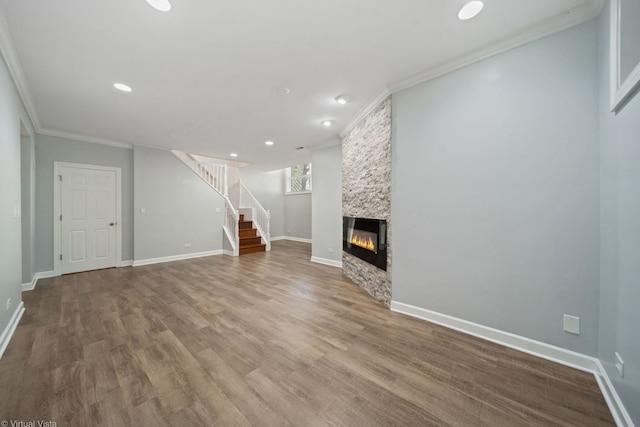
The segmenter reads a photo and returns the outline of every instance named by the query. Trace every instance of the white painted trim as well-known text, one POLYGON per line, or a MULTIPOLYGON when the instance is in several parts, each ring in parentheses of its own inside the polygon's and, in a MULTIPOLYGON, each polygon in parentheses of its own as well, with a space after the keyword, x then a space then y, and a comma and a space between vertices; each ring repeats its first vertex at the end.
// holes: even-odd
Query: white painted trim
POLYGON ((620 70, 620 65, 621 61, 620 54, 620 45, 621 47, 620 36, 621 32, 620 25, 620 0, 611 0, 610 3, 610 102, 610 110, 616 113, 622 108, 635 92, 640 85, 640 63, 638 63, 624 81, 621 81, 620 70))
POLYGON ((633 423, 600 361, 596 358, 569 350, 489 327, 422 308, 403 303, 392 301, 390 307, 392 311, 427 321, 501 345, 522 352, 573 368, 593 374, 605 399, 615 421, 618 426, 634 427, 633 423))
POLYGON ((366 104, 363 108, 359 110, 357 114, 349 121, 345 127, 339 134, 340 137, 343 138, 361 122, 370 113, 376 108, 386 99, 392 94, 388 87, 384 87, 381 91, 366 104))
POLYGON ((225 252, 222 250, 214 250, 216 251, 211 251, 194 253, 178 255, 163 257, 140 260, 133 260, 133 267, 162 263, 183 260, 212 256, 221 255, 225 252))
MULTIPOLYGON (((43 128, 39 128, 38 131, 39 134, 67 139, 81 142, 97 144, 110 146, 127 149, 133 149, 133 144, 124 142, 116 141, 104 138, 95 137, 82 135, 66 132, 43 128)), ((161 149, 160 147, 155 149, 161 149)))
POLYGON ((272 242, 275 241, 287 240, 305 243, 312 243, 312 239, 308 239, 295 237, 289 236, 279 236, 275 237, 272 237, 271 240, 272 242))
POLYGON ((311 243, 311 239, 303 239, 302 237, 282 236, 278 236, 276 237, 272 237, 270 241, 274 242, 278 240, 289 240, 293 242, 310 243, 311 243))
POLYGON ((402 79, 389 85, 389 93, 394 93, 425 82, 496 55, 522 46, 559 32, 573 27, 588 21, 598 16, 604 4, 604 0, 591 0, 580 6, 570 10, 565 13, 553 17, 528 29, 510 35, 482 49, 478 49, 466 55, 428 69, 407 78, 402 79))
POLYGON ((312 256, 310 260, 311 260, 311 262, 317 263, 334 267, 342 268, 344 264, 340 261, 332 260, 324 258, 312 256))
POLYGON ((34 279, 36 282, 41 279, 56 277, 61 276, 54 271, 46 271, 44 272, 39 272, 34 275, 34 279))
POLYGON ((400 302, 392 301, 391 306, 392 311, 404 314, 424 320, 498 344, 580 370, 592 373, 596 373, 597 367, 595 358, 555 346, 475 323, 400 302))
POLYGON ((0 54, 4 59, 10 74, 14 82, 19 95, 32 125, 36 131, 40 128, 40 124, 32 98, 29 86, 9 31, 4 14, 4 10, 0 6, 0 54))
POLYGON ((23 301, 20 301, 20 304, 18 304, 7 326, 0 336, 0 359, 1 359, 14 333, 25 310, 23 301))
POLYGON ((115 172, 116 176, 116 221, 117 225, 115 246, 116 248, 116 254, 115 267, 119 266, 122 262, 122 198, 122 175, 121 168, 97 165, 80 164, 64 162, 54 161, 54 173, 53 177, 54 189, 53 224, 54 222, 54 246, 53 259, 54 271, 56 275, 60 275, 60 261, 59 256, 61 253, 61 226, 59 218, 61 210, 60 202, 61 194, 61 181, 57 178, 60 173, 59 169, 63 167, 90 169, 115 172))
POLYGON ((295 237, 291 236, 284 236, 282 240, 287 240, 296 242, 307 243, 312 243, 312 239, 302 238, 295 237))
POLYGON ((33 277, 32 282, 28 283, 22 284, 22 292, 25 292, 34 290, 37 284, 38 280, 46 278, 56 277, 60 275, 55 272, 56 271, 48 271, 44 272, 41 272, 35 273, 33 277))
POLYGON ((625 427, 634 427, 634 424, 619 396, 600 360, 597 360, 597 372, 595 376, 599 386, 615 421, 617 426, 625 427))
POLYGON ((488 46, 483 49, 479 49, 469 54, 430 68, 416 74, 392 83, 385 87, 354 116, 340 133, 340 137, 344 138, 352 130, 371 112, 390 95, 413 86, 420 84, 474 63, 543 38, 586 22, 598 16, 605 2, 604 0, 588 0, 584 5, 577 7, 526 30, 511 35, 488 46))
POLYGON ((121 261, 116 267, 131 267, 133 264, 133 260, 123 260, 125 261, 121 261))
POLYGON ((234 256, 236 256, 233 251, 227 250, 223 250, 223 255, 234 256))

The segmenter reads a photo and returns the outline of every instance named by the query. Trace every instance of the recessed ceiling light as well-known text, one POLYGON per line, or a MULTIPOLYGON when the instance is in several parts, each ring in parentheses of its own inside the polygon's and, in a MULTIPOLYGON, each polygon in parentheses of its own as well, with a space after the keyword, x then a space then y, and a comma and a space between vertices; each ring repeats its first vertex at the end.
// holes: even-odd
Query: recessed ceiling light
POLYGON ((348 100, 343 96, 339 96, 335 98, 336 102, 341 105, 344 105, 348 103, 348 100))
POLYGON ((332 126, 334 122, 331 120, 324 120, 321 122, 323 126, 328 127, 332 126))
POLYGON ((468 20, 478 15, 482 10, 484 6, 483 1, 471 1, 464 5, 460 10, 457 17, 461 20, 468 20))
POLYGON ((266 141, 265 140, 265 145, 269 146, 273 146, 274 144, 274 142, 270 140, 266 141))
POLYGON ((169 1, 170 0, 146 0, 146 1, 150 6, 159 11, 166 12, 171 10, 171 5, 169 1))
POLYGON ((230 153, 230 156, 233 157, 238 157, 238 154, 236 153, 230 153))
POLYGON ((117 89, 124 92, 131 92, 132 90, 133 89, 129 86, 121 83, 114 83, 115 84, 113 86, 117 89))

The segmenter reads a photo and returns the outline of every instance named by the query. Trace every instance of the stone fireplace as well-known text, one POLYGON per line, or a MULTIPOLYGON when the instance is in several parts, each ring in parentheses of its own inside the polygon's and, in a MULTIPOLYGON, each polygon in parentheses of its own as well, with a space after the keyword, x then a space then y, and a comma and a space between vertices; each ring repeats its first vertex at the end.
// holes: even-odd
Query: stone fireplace
POLYGON ((350 242, 343 242, 343 270, 345 275, 384 305, 389 306, 391 301, 391 261, 392 239, 391 206, 391 98, 387 98, 361 120, 342 140, 342 209, 343 217, 354 219, 354 225, 359 225, 360 233, 354 241, 352 236, 345 235, 348 231, 343 230, 343 241, 346 237, 350 242), (386 232, 381 244, 379 240, 375 240, 369 225, 365 225, 367 219, 375 221, 379 228, 381 220, 386 232), (376 263, 369 263, 372 258, 376 258, 376 263))

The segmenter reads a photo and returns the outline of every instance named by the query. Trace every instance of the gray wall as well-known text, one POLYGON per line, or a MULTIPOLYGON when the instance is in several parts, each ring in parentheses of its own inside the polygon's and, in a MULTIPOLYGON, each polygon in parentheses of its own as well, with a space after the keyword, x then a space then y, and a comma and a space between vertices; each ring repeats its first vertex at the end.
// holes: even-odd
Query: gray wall
MULTIPOLYGON (((308 193, 300 194, 288 194, 284 196, 284 216, 285 236, 303 239, 311 239, 312 235, 312 194, 308 193)), ((315 186, 315 182, 312 184, 315 186)))
POLYGON ((640 95, 636 95, 616 116, 609 111, 609 7, 607 4, 600 19, 600 160, 601 182, 601 216, 600 329, 598 355, 636 425, 640 425, 640 336, 637 329, 640 324, 640 312, 637 307, 640 302, 640 108, 640 95), (625 362, 625 378, 621 379, 613 364, 616 350, 625 362))
POLYGON ((313 189, 312 196, 312 256, 342 263, 342 146, 338 145, 312 152, 313 189), (328 252, 330 247, 334 253, 328 252))
POLYGON ((21 233, 21 217, 15 218, 15 209, 21 207, 21 151, 20 122, 23 111, 22 106, 4 61, 0 58, 0 180, 2 187, 0 195, 0 336, 5 330, 21 299, 22 268, 21 233), (12 300, 12 306, 7 311, 5 305, 8 299, 12 300))
POLYGON ((271 215, 270 228, 270 233, 272 237, 280 237, 285 235, 285 218, 284 177, 284 170, 278 170, 267 172, 253 172, 241 170, 241 179, 246 186, 265 209, 269 210, 271 215))
POLYGON ((134 261, 187 254, 223 250, 224 199, 169 151, 138 147, 134 147, 134 232, 135 240, 134 261), (191 248, 186 248, 184 244, 190 244, 191 248), (140 212, 143 207, 147 213, 140 212))
POLYGON ((22 215, 21 219, 22 225, 22 282, 26 284, 31 283, 35 272, 35 178, 36 174, 35 163, 35 138, 24 134, 21 138, 21 205, 22 215))
POLYGON ((590 355, 597 352, 599 291, 599 244, 598 73, 597 26, 594 21, 496 56, 393 95, 393 184, 392 210, 395 246, 392 279, 394 301, 410 304, 590 355), (564 313, 581 317, 581 334, 577 336, 562 331, 562 318, 564 313))
POLYGON ((132 150, 128 149, 76 141, 51 136, 37 135, 36 140, 36 238, 37 244, 35 254, 36 261, 35 266, 36 272, 53 271, 53 211, 54 161, 104 166, 121 168, 122 190, 122 261, 133 260, 133 155, 132 150))

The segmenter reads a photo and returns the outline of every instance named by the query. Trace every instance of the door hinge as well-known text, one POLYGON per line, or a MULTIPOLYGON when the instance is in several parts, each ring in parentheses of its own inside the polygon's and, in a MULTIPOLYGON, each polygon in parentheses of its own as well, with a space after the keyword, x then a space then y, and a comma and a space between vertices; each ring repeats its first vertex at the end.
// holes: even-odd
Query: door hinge
POLYGON ((60 221, 62 221, 62 215, 60 215, 60 221))
POLYGON ((60 261, 62 261, 62 254, 60 254, 60 258, 59 256, 60 261))
POLYGON ((62 181, 62 175, 58 175, 59 179, 59 181, 62 181))

